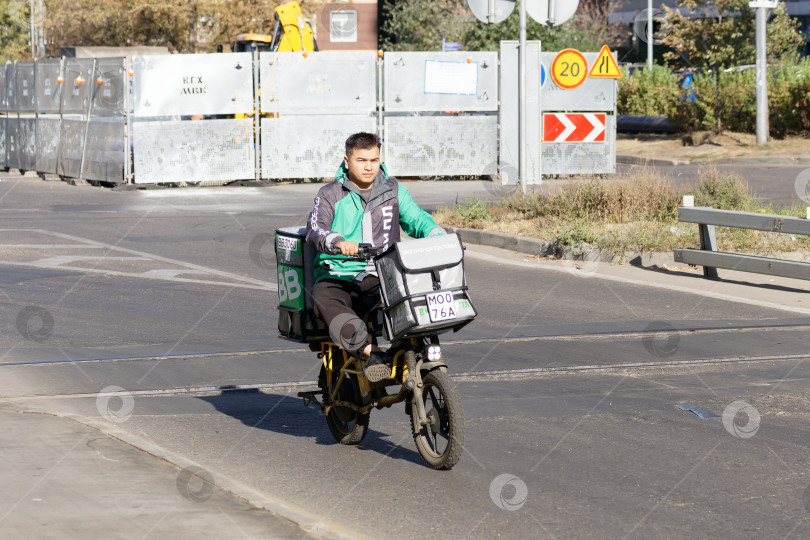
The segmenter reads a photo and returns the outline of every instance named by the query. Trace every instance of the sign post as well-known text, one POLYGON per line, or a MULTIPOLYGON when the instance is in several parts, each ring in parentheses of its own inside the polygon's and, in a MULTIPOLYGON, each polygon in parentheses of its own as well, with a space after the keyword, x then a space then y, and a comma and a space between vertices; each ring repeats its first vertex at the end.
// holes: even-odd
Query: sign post
POLYGON ((527 186, 526 182, 527 172, 527 153, 526 148, 527 142, 527 123, 526 112, 527 108, 526 83, 527 56, 526 51, 526 31, 527 17, 526 2, 521 0, 519 8, 519 176, 521 187, 523 194, 527 194, 527 186))
POLYGON ((777 7, 777 0, 749 0, 749 7, 756 10, 756 126, 757 144, 763 144, 767 142, 769 135, 767 81, 767 61, 766 38, 767 9, 777 7))
MULTIPOLYGON (((579 0, 521 0, 519 7, 519 79, 518 83, 519 97, 519 174, 520 182, 523 193, 527 193, 527 186, 526 179, 528 174, 527 147, 527 87, 526 83, 528 64, 527 66, 526 35, 527 16, 531 15, 540 24, 552 26, 564 23, 574 14, 579 4, 579 0)), ((506 19, 514 7, 514 0, 468 0, 469 7, 475 16, 484 23, 496 23, 506 19)), ((584 77, 587 77, 587 71, 583 69, 584 77)), ((539 105, 541 111, 543 106, 539 105)))

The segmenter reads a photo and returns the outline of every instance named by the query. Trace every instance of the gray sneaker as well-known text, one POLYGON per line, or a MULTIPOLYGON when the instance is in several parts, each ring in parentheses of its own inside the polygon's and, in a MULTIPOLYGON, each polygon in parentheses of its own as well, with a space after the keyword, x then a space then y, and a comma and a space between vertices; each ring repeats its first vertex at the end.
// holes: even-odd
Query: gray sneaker
POLYGON ((380 351, 372 351, 364 366, 364 374, 369 381, 373 383, 379 382, 391 376, 391 369, 390 365, 394 359, 388 353, 380 351))

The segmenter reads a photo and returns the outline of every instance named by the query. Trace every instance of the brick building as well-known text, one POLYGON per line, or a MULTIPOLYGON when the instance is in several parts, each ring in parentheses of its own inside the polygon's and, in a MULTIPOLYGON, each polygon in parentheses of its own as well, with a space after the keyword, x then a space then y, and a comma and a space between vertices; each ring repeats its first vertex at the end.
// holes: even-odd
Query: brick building
POLYGON ((324 3, 317 13, 316 40, 320 50, 378 50, 378 0, 354 0, 352 1, 334 1, 324 3))

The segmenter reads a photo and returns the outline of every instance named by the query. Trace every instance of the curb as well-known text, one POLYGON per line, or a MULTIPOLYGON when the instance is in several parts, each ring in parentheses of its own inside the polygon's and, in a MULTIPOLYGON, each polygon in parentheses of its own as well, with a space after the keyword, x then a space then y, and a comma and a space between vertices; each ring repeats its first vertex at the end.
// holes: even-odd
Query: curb
POLYGON ((688 268, 688 265, 675 262, 673 254, 669 252, 647 252, 643 253, 627 252, 623 255, 608 251, 602 251, 591 247, 587 244, 582 244, 576 247, 564 247, 561 252, 553 243, 540 239, 500 232, 441 225, 449 233, 456 233, 463 243, 473 244, 510 250, 533 256, 552 258, 561 260, 596 261, 612 264, 628 264, 636 266, 657 266, 666 265, 672 268, 688 268))
POLYGON ((694 163, 700 163, 704 162, 708 163, 729 164, 756 164, 789 165, 810 165, 810 159, 794 156, 770 156, 761 158, 751 157, 743 157, 732 157, 712 159, 707 159, 695 160, 694 163))
POLYGON ((656 166, 671 166, 695 164, 704 164, 708 165, 715 164, 776 165, 774 166, 783 165, 810 166, 810 158, 795 156, 773 156, 751 157, 742 156, 734 157, 688 159, 650 158, 631 155, 626 155, 616 154, 616 164, 656 166))
POLYGON ((247 502, 255 507, 272 513, 294 523, 305 532, 320 538, 342 540, 357 540, 364 537, 354 534, 336 524, 324 520, 302 508, 273 496, 259 491, 214 470, 203 466, 183 456, 174 453, 152 442, 112 425, 93 419, 72 414, 60 414, 47 413, 57 417, 69 419, 94 429, 105 435, 146 453, 182 470, 193 466, 200 467, 213 476, 215 486, 247 502))
POLYGON ((630 155, 624 155, 616 154, 616 164, 642 165, 651 166, 666 166, 687 165, 693 162, 689 160, 684 160, 661 158, 649 158, 630 155))
POLYGON ((473 244, 482 245, 515 251, 535 256, 546 257, 555 255, 555 246, 550 242, 540 239, 527 237, 500 232, 465 228, 458 228, 450 226, 442 226, 449 233, 456 233, 463 242, 473 244))

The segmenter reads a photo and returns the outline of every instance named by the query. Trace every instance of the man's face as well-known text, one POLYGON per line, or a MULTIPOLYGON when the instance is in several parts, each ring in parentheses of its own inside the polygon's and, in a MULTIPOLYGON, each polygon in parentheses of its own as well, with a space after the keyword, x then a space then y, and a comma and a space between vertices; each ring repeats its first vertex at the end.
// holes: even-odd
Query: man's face
POLYGON ((380 167, 380 149, 375 146, 368 149, 354 149, 349 156, 345 156, 344 160, 348 173, 349 179, 356 184, 363 188, 370 186, 378 174, 380 167))

